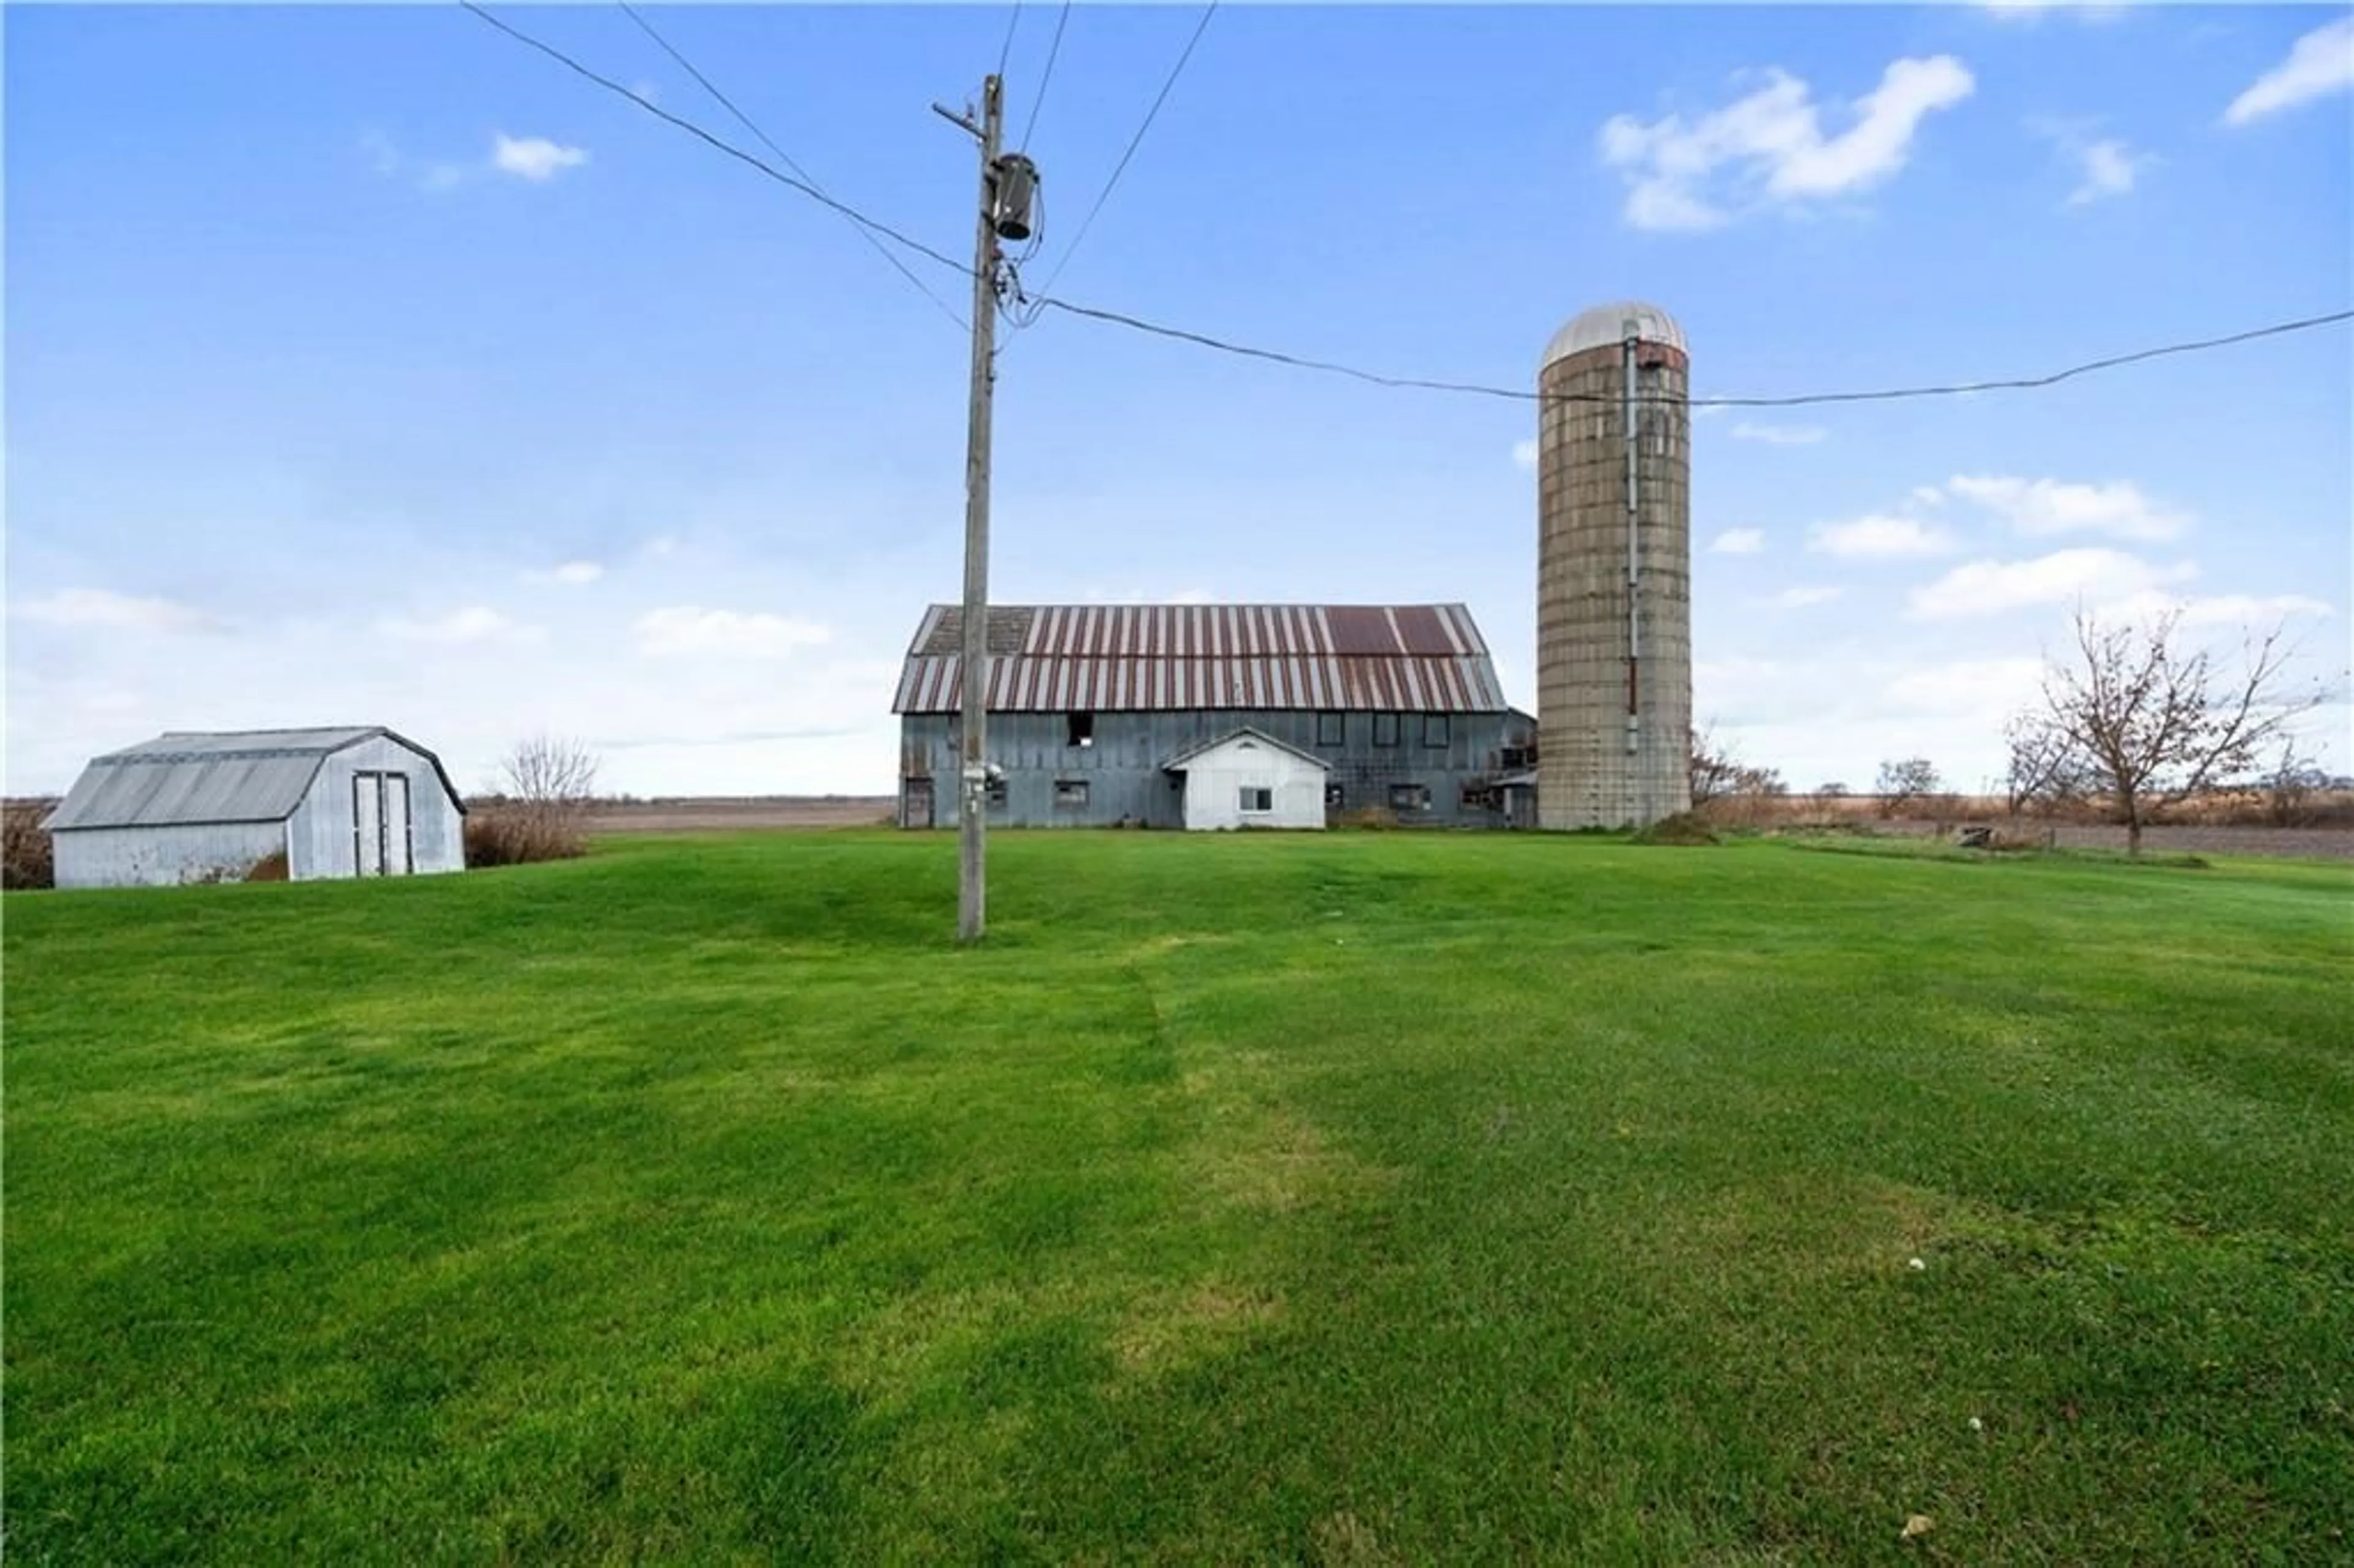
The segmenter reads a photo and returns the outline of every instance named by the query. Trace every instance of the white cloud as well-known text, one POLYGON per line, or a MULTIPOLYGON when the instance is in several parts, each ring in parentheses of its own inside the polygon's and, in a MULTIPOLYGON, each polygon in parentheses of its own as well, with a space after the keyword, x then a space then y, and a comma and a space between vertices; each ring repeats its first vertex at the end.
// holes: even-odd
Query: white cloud
POLYGON ((2137 157, 2121 139, 2110 138, 2095 142, 2080 150, 2083 174, 2079 184, 2067 199, 2066 205, 2073 208, 2107 197, 2127 194, 2134 188, 2139 169, 2146 161, 2137 157))
POLYGON ((588 152, 542 138, 514 138, 495 132, 490 155, 478 164, 420 160, 407 154, 383 132, 371 130, 362 133, 361 146, 377 175, 406 181, 425 193, 443 193, 488 174, 503 174, 542 184, 566 170, 588 162, 588 152))
POLYGON ((2040 659, 2022 657, 1967 659, 1907 669, 1889 678, 1880 688, 1889 708, 1910 716, 1965 717, 1981 714, 2008 714, 2032 697, 2038 689, 2043 667, 2040 659))
POLYGON ((462 165, 445 162, 420 161, 408 156, 386 133, 372 130, 362 134, 361 143, 375 172, 384 177, 406 180, 422 192, 436 193, 451 189, 466 181, 470 172, 462 165))
POLYGON ((2188 560, 2162 569, 2128 554, 2106 548, 2079 547, 2015 563, 1983 559, 1956 567, 1931 584, 1915 589, 1911 596, 1911 613, 1922 620, 1950 620, 1998 614, 2022 608, 2063 604, 2081 599, 2100 605, 2197 577, 2197 567, 2188 560))
POLYGON ((650 610, 633 624, 640 652, 650 657, 716 657, 764 660, 790 658, 801 647, 822 644, 830 640, 830 629, 813 622, 762 612, 748 612, 678 605, 650 610))
POLYGON ((2237 96, 2222 115, 2226 124, 2240 125, 2354 86, 2354 16, 2343 16, 2298 37, 2288 56, 2237 96))
POLYGON ((128 596, 103 589, 72 588, 18 604, 16 614, 26 620, 54 625, 153 632, 177 632, 217 629, 219 621, 204 611, 162 598, 128 596))
POLYGON ((1878 88, 1851 105, 1850 123, 1836 135, 1825 135, 1808 84, 1778 69, 1766 71, 1764 87, 1689 123, 1673 112, 1649 124, 1622 113, 1606 122, 1598 136, 1603 163, 1620 171, 1628 186, 1625 220, 1637 228, 1692 231, 1718 227, 1758 207, 1803 202, 1863 191, 1886 181, 1905 164, 1914 136, 1926 115, 1963 101, 1975 89, 1972 75, 1958 58, 1943 56, 1899 58, 1887 66, 1878 88))
POLYGON ((566 146, 543 137, 512 138, 502 132, 495 134, 491 163, 498 171, 536 183, 545 183, 566 170, 581 165, 589 160, 586 149, 566 146))
POLYGON ((1753 555, 1762 553, 1766 546, 1766 535, 1762 530, 1755 528, 1737 528, 1722 531, 1708 547, 1708 553, 1728 555, 1753 555))
POLYGON ((2103 607, 2105 614, 2126 621, 2147 621, 2166 611, 2178 612, 2185 627, 2221 626, 2267 627, 2276 622, 2305 616, 2326 618, 2333 613, 2330 604, 2304 595, 2259 596, 2238 594, 2183 598, 2153 589, 2121 598, 2103 607))
POLYGON ((1914 486, 1911 493, 1912 499, 1916 503, 1925 506, 1941 506, 1946 499, 1942 491, 1932 485, 1914 486))
POLYGON ((1511 450, 1511 456, 1514 465, 1525 471, 1532 471, 1537 468, 1538 453, 1538 442, 1532 439, 1515 442, 1511 450))
POLYGON ((2123 138, 2094 136, 2094 122, 2035 117, 2028 122, 2028 129, 2052 143, 2056 151, 2077 182, 2063 204, 2071 209, 2132 192, 2142 171, 2158 162, 2153 157, 2135 152, 2123 138))
POLYGON ((2010 476, 1954 476, 1946 487, 1949 494, 1976 503, 2004 519, 2020 534, 2034 537, 2082 531, 2133 540, 2162 540, 2179 536, 2192 524, 2190 516, 2158 506, 2129 482, 2101 483, 2067 482, 2046 478, 2031 481, 2010 476))
POLYGON ((606 572, 601 563, 587 560, 575 560, 563 563, 549 571, 527 571, 523 577, 526 582, 539 584, 550 583, 567 586, 581 586, 599 580, 606 572))
POLYGON ((1734 439, 1775 445, 1812 445, 1824 440, 1829 432, 1820 427, 1759 424, 1743 422, 1734 424, 1730 432, 1734 439))
POLYGON ((502 613, 482 605, 460 609, 438 619, 421 621, 395 618, 382 621, 380 629, 386 635, 402 641, 453 645, 495 641, 536 641, 542 634, 539 629, 520 625, 502 613))
POLYGON ((1832 601, 1841 597, 1844 589, 1836 586, 1801 586, 1789 588, 1774 596, 1772 603, 1783 608, 1801 608, 1832 601))
POLYGON ((1956 543, 1947 531, 1908 517, 1870 514, 1848 522, 1817 524, 1809 531, 1808 550, 1835 556, 1880 558, 1941 555, 1952 552, 1956 543))

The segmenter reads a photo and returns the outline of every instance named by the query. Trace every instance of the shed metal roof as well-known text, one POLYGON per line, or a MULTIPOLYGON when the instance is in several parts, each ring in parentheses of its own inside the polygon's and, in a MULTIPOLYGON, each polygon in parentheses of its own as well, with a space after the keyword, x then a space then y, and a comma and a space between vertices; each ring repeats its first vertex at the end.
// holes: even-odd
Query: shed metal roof
MULTIPOLYGON (((1381 606, 1288 605, 1129 605, 991 607, 986 705, 994 712, 1301 709, 1500 713, 1506 706, 1485 642, 1465 606, 1444 604, 1381 606)), ((956 606, 929 607, 909 647, 892 709, 898 714, 951 713, 961 709, 961 612, 956 606)))
POLYGON ((173 732, 93 758, 45 824, 50 831, 281 821, 297 809, 326 756, 377 736, 392 739, 429 759, 453 800, 459 798, 437 756, 384 726, 341 727, 237 732, 173 732))

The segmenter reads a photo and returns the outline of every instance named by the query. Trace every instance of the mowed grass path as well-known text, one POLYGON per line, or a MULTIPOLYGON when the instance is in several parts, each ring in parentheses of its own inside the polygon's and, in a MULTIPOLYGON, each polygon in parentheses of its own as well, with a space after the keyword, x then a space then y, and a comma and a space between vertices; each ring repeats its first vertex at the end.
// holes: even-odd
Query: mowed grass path
POLYGON ((2327 868, 1951 863, 1814 853, 1770 842, 1689 851, 1524 836, 999 835, 986 949, 953 950, 954 843, 948 836, 848 833, 611 842, 587 862, 405 883, 9 896, 5 907, 7 1536, 12 1561, 41 1563, 2182 1563, 2346 1562, 2354 1516, 2354 878, 2327 868))

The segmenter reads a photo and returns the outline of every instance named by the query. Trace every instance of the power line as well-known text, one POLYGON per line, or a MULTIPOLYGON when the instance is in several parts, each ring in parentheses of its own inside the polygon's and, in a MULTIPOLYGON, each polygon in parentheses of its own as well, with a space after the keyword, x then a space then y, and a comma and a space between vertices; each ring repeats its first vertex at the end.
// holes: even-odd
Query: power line
POLYGON ((1014 0, 1006 32, 1001 47, 1001 54, 996 73, 1002 79, 1010 56, 1010 52, 1023 9, 1022 0, 1014 0))
MULTIPOLYGON (((663 35, 627 0, 620 0, 620 7, 635 24, 730 113, 741 124, 818 194, 822 194, 819 182, 663 35)), ((859 221, 845 212, 845 221, 905 280, 932 302, 960 332, 969 330, 964 320, 859 221)))
POLYGON ((1057 20, 1045 66, 1018 147, 1026 153, 1041 109, 1044 101, 1071 9, 1071 0, 1064 0, 1057 20))
POLYGON ((1124 173, 1191 57, 1220 1, 1210 0, 1187 42, 1104 186, 1040 291, 1048 291, 1074 256, 1124 173))
POLYGON ((633 90, 577 61, 557 49, 497 18, 472 0, 458 0, 458 5, 491 26, 553 59, 578 75, 628 100, 645 111, 784 185, 790 187, 852 220, 864 229, 878 234, 969 278, 972 268, 832 197, 809 182, 786 174, 689 121, 664 109, 633 90))
MULTIPOLYGON (((2176 343, 2083 363, 2043 376, 1869 390, 1766 397, 1719 397, 1681 398, 1638 396, 1635 401, 1705 408, 1767 408, 1883 401, 2047 387, 2088 374, 2166 356, 2204 351, 2354 320, 2354 310, 2343 310, 2210 338, 2176 343)), ((1471 395, 1521 402, 1620 402, 1617 395, 1560 394, 1481 384, 1384 375, 1352 366, 1239 344, 1120 313, 1041 295, 1032 304, 1243 357, 1341 376, 1381 387, 1471 395)))
MULTIPOLYGON (((1764 397, 1660 397, 1638 396, 1638 402, 1680 404, 1689 408, 1783 408, 1898 400, 1996 391, 2040 389, 2090 374, 2163 357, 2206 351, 2354 320, 2350 308, 2212 337, 2173 343, 2085 362, 2041 376, 1868 390, 1764 397)), ((1341 376, 1386 388, 1417 389, 1532 403, 1621 401, 1606 395, 1551 394, 1524 388, 1382 374, 1353 366, 1236 343, 1129 314, 1042 294, 1017 299, 1036 313, 1047 309, 1249 359, 1341 376)), ((459 0, 460 5, 493 26, 733 158, 836 211, 861 227, 970 278, 972 269, 824 194, 807 180, 794 178, 489 14, 472 0, 459 0)), ((1213 0, 1202 21, 1217 7, 1213 0)))

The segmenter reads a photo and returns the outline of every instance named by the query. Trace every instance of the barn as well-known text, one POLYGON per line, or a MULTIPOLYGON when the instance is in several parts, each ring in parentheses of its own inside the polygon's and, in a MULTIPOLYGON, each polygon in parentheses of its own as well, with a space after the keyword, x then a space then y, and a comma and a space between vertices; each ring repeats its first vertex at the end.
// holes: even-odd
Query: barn
POLYGON ((463 807, 437 757, 419 745, 382 726, 209 733, 175 732, 92 759, 46 824, 53 838, 57 885, 62 888, 166 885, 239 876, 272 853, 285 853, 290 879, 412 874, 464 869, 463 807))
MULTIPOLYGON (((1229 605, 991 606, 987 617, 988 821, 1003 827, 1314 825, 1365 810, 1411 825, 1501 827, 1532 823, 1528 790, 1504 787, 1534 764, 1535 720, 1506 704, 1484 640, 1463 605, 1229 605), (1304 779, 1321 795, 1313 810, 1300 807, 1304 779)), ((926 610, 908 648, 892 707, 902 722, 898 821, 909 829, 955 826, 960 770, 961 611, 938 604, 926 610)))

